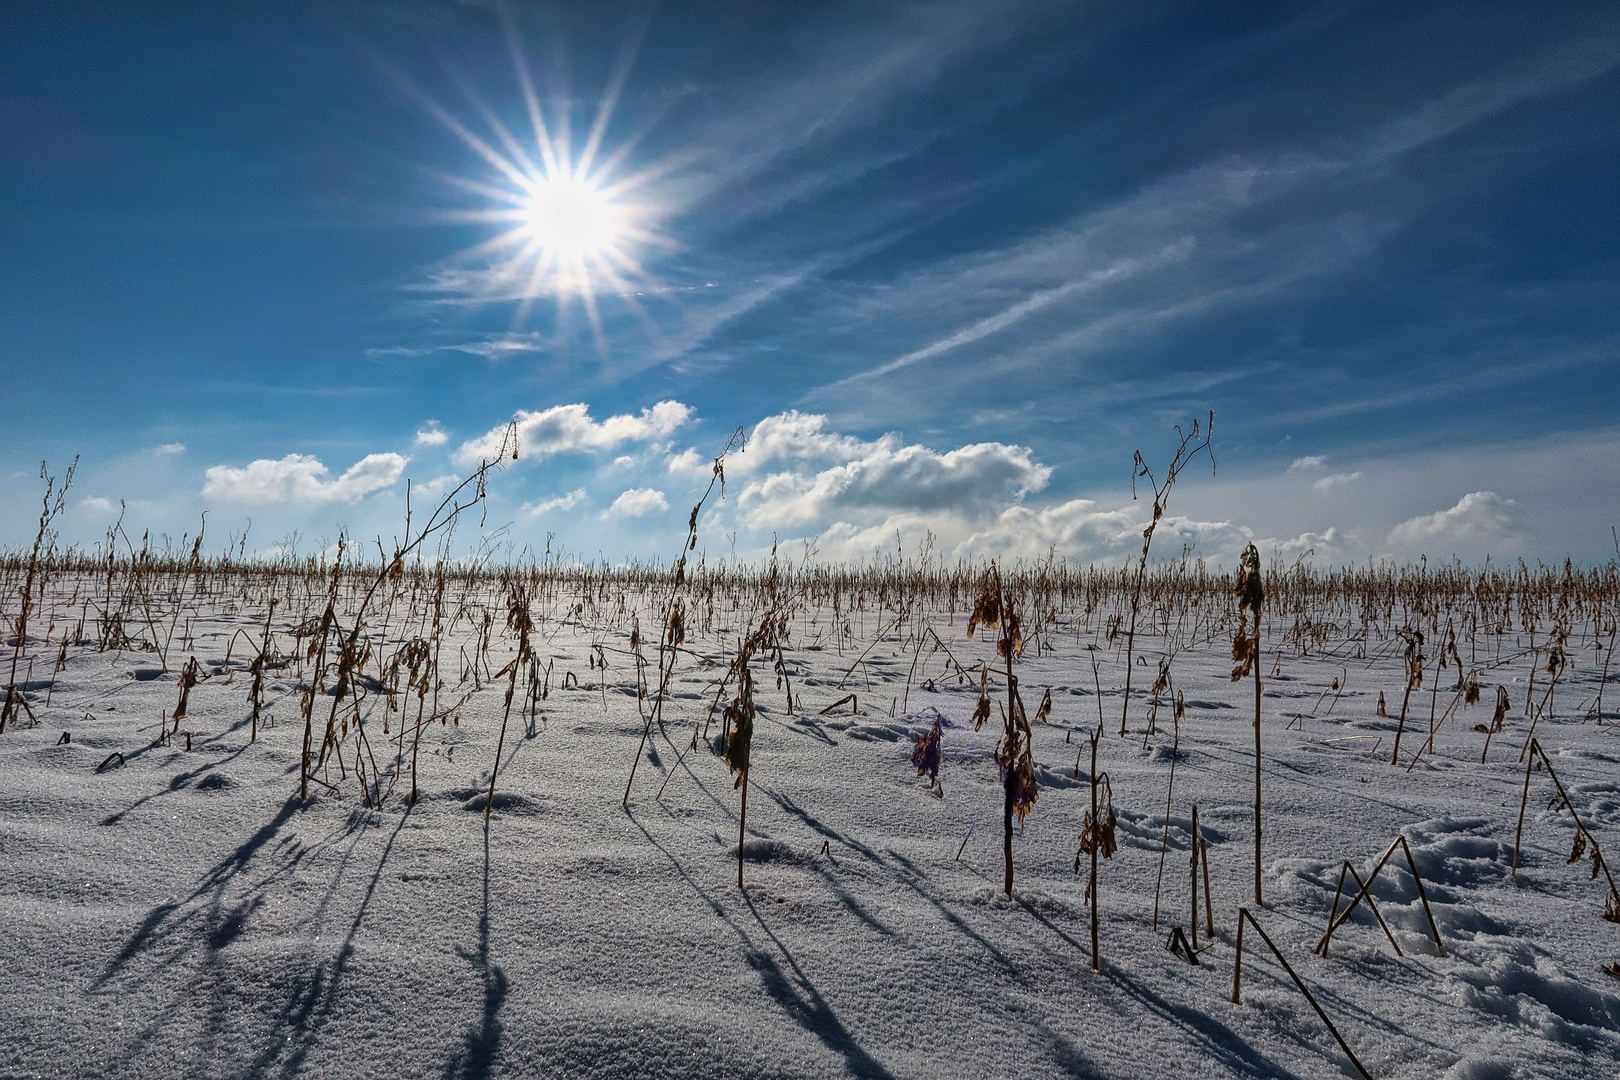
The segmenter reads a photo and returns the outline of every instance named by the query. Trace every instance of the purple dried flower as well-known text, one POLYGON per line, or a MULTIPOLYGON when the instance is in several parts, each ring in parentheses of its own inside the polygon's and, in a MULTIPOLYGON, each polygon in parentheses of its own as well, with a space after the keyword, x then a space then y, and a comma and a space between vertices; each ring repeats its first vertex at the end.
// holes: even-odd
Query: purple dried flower
POLYGON ((931 730, 923 735, 916 741, 911 761, 917 768, 917 774, 921 776, 927 773, 932 783, 938 783, 938 773, 941 762, 941 748, 942 734, 940 722, 936 717, 933 723, 931 730))

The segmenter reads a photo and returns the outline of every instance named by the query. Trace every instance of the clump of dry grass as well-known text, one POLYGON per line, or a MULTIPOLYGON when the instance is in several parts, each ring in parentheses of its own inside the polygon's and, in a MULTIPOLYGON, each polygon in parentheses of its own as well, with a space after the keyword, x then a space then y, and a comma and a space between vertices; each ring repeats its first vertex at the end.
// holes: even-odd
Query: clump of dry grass
POLYGON ((50 473, 46 462, 41 461, 40 476, 46 483, 36 535, 26 560, 26 575, 16 594, 20 599, 19 611, 12 621, 14 644, 4 702, 0 704, 0 733, 4 733, 8 723, 15 723, 20 710, 28 711, 32 720, 32 712, 17 685, 18 666, 29 641, 30 619, 46 586, 45 576, 51 568, 51 555, 55 546, 54 522, 64 511, 67 492, 71 485, 79 461, 76 456, 58 487, 56 475, 50 473))

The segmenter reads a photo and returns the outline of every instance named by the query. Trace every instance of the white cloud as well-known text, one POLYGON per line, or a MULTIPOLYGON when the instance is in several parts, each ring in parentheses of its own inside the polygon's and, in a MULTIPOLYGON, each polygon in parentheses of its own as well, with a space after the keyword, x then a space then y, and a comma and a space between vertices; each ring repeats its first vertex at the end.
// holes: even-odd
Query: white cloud
POLYGON ((935 372, 963 381, 983 379, 986 372, 1038 371, 1049 386, 1055 358, 1066 368, 1083 369, 1082 359, 1145 340, 1177 323, 1247 306, 1306 281, 1346 272, 1365 260, 1427 205, 1417 192, 1386 189, 1393 159, 1523 101, 1599 76, 1620 61, 1612 40, 1592 40, 1516 64, 1514 71, 1466 86, 1320 150, 1283 147, 1265 154, 1202 159, 1191 168, 1150 182, 1111 206, 1099 207, 1006 247, 926 265, 853 299, 843 316, 850 326, 869 326, 881 319, 901 355, 811 391, 808 400, 839 400, 852 384, 924 362, 935 372), (1337 201, 1343 192, 1384 187, 1346 209, 1337 201), (1299 207, 1317 199, 1323 207, 1301 215, 1299 207))
POLYGON ((559 510, 569 511, 589 499, 585 488, 577 488, 564 495, 524 505, 519 511, 531 520, 550 512, 559 510))
MULTIPOLYGON (((1010 507, 957 545, 958 556, 1043 558, 1050 548, 1088 561, 1111 562, 1140 551, 1142 524, 1136 507, 1105 510, 1092 500, 1076 499, 1040 509, 1022 506, 1010 507)), ((1176 519, 1164 519, 1160 528, 1173 523, 1176 519)))
MULTIPOLYGON (((583 403, 557 406, 536 412, 521 410, 516 414, 521 456, 532 461, 567 452, 612 449, 625 442, 652 440, 668 436, 690 420, 693 410, 680 402, 669 400, 657 403, 638 414, 622 414, 597 422, 589 414, 589 406, 583 403)), ((496 456, 508 426, 503 424, 492 429, 483 436, 464 443, 455 454, 456 460, 465 465, 496 456)))
POLYGON ((1477 491, 1465 495, 1450 509, 1411 518, 1395 526, 1389 534, 1389 544, 1399 549, 1422 549, 1425 553, 1449 554, 1486 549, 1494 545, 1500 550, 1507 550, 1518 542, 1508 508, 1515 504, 1491 491, 1477 491))
POLYGON ((260 504, 289 501, 332 502, 353 502, 370 493, 393 485, 401 477, 408 459, 396 453, 370 454, 352 466, 335 480, 324 479, 330 471, 317 457, 294 453, 279 460, 259 459, 242 468, 219 465, 208 468, 202 494, 207 498, 252 504, 260 504))
MULTIPOLYGON (((737 499, 749 527, 762 528, 809 523, 850 516, 871 520, 894 512, 954 512, 970 515, 986 513, 1047 486, 1052 470, 1032 460, 1030 449, 993 442, 970 444, 941 454, 921 445, 903 444, 897 435, 889 434, 870 442, 826 430, 824 416, 791 412, 763 419, 755 428, 746 450, 727 464, 728 474, 759 474, 771 462, 787 462, 791 466, 747 482, 737 499)), ((696 471, 696 452, 690 451, 671 461, 671 472, 696 471)))
POLYGON ((442 428, 438 421, 429 419, 415 434, 415 444, 419 446, 438 446, 447 443, 450 436, 442 428))
MULTIPOLYGON (((1139 558, 1148 511, 1146 505, 1137 502, 1109 510, 1090 500, 1077 499, 1042 508, 1015 506, 1002 511, 991 523, 978 529, 955 547, 958 557, 984 557, 1045 558, 1050 551, 1081 562, 1115 563, 1139 558)), ((1254 542, 1265 554, 1300 551, 1309 546, 1307 537, 1284 540, 1256 538, 1250 529, 1225 521, 1201 521, 1185 517, 1166 516, 1158 523, 1151 552, 1155 560, 1176 557, 1186 548, 1209 560, 1231 564, 1248 543, 1254 542)))
POLYGON ((160 456, 176 456, 182 454, 186 451, 186 445, 180 442, 171 442, 156 447, 154 452, 160 456))
POLYGON ((1296 459, 1289 465, 1288 472, 1322 468, 1326 460, 1325 456, 1303 456, 1296 459))
POLYGON ((826 416, 791 411, 765 418, 756 425, 744 454, 752 459, 753 467, 773 460, 850 460, 861 456, 875 444, 825 430, 826 416))
POLYGON ((667 469, 669 475, 694 479, 707 477, 710 473, 712 461, 699 455, 694 448, 689 448, 680 454, 674 455, 668 460, 667 469))
POLYGON ((629 489, 620 494, 602 517, 615 517, 638 518, 649 514, 667 512, 668 503, 664 493, 654 489, 629 489))
MULTIPOLYGON (((870 526, 838 521, 808 540, 820 558, 835 561, 855 561, 900 548, 909 554, 918 552, 930 537, 936 551, 952 559, 1002 559, 1043 560, 1051 553, 1079 564, 1119 565, 1139 558, 1148 508, 1139 502, 1110 509, 1092 500, 1075 499, 1043 507, 1013 506, 991 515, 970 517, 952 512, 930 514, 898 513, 870 526)), ((1244 546, 1253 542, 1267 559, 1343 562, 1352 553, 1345 535, 1335 527, 1287 538, 1258 538, 1250 528, 1227 521, 1201 521, 1184 517, 1164 517, 1156 530, 1151 554, 1155 561, 1178 558, 1184 550, 1218 565, 1233 566, 1244 546)))
POLYGON ((79 508, 84 511, 99 514, 111 513, 114 509, 113 503, 108 499, 101 497, 86 497, 79 504, 79 508))
POLYGON ((1313 482, 1312 486, 1315 491, 1326 493, 1333 489, 1358 480, 1363 475, 1360 470, 1345 474, 1334 474, 1323 477, 1313 482))
POLYGON ((1052 469, 1031 460, 1029 448, 993 443, 972 444, 941 454, 920 445, 901 445, 897 437, 887 436, 866 448, 860 458, 808 475, 796 472, 777 472, 745 486, 738 500, 751 527, 759 528, 823 520, 832 516, 908 509, 923 511, 952 509, 972 515, 1046 487, 1052 469))
POLYGON ((424 482, 413 483, 411 487, 411 495, 427 499, 436 499, 454 488, 460 481, 460 477, 453 474, 446 474, 424 482))
POLYGON ((1185 261, 1194 252, 1196 245, 1191 237, 1181 236, 1142 256, 1121 258, 1086 270, 1079 278, 1038 291, 943 338, 838 384, 846 385, 854 379, 881 376, 979 341, 1004 330, 1054 305, 1086 296, 1185 261))
MULTIPOLYGON (((918 8, 873 6, 854 18, 845 14, 800 28, 792 57, 770 68, 769 77, 731 87, 737 105, 723 114, 684 151, 692 159, 677 185, 680 201, 736 221, 803 200, 826 188, 846 185, 870 171, 903 160, 960 125, 984 115, 976 111, 941 118, 937 110, 910 126, 902 138, 870 139, 871 128, 934 89, 958 63, 1001 47, 1027 26, 1035 14, 1025 5, 959 3, 918 8)), ((1008 71, 998 92, 1016 99, 1034 71, 1008 71)))
MULTIPOLYGON (((536 333, 519 333, 515 332, 463 343, 442 345, 400 346, 373 347, 366 350, 366 356, 376 358, 395 356, 420 357, 442 352, 459 352, 495 361, 516 353, 542 351, 548 344, 536 333)), ((433 291, 438 287, 458 292, 466 283, 459 272, 447 272, 442 275, 435 275, 429 280, 434 283, 426 287, 425 291, 433 291)), ((424 291, 424 287, 419 286, 416 291, 424 291)))
MULTIPOLYGON (((728 477, 743 476, 759 472, 770 462, 848 462, 863 457, 880 444, 825 430, 828 418, 824 415, 789 410, 760 420, 749 434, 743 451, 726 459, 725 468, 728 477)), ((710 476, 713 463, 712 458, 701 454, 694 448, 689 448, 669 460, 667 467, 671 475, 705 480, 710 476)))
POLYGON ((545 347, 545 343, 538 333, 513 333, 472 342, 446 346, 444 350, 461 352, 491 360, 498 360, 513 354, 540 351, 545 347))

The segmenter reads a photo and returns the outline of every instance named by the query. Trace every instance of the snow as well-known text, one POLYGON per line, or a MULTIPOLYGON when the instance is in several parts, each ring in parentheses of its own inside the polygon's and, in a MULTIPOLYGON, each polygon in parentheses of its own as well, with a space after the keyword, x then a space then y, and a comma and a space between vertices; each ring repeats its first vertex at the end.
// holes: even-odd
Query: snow
MULTIPOLYGON (((1542 772, 1533 777, 1519 875, 1508 876, 1519 804, 1527 655, 1484 673, 1483 705, 1457 709, 1415 769, 1405 764, 1428 734, 1429 701, 1411 706, 1399 769, 1388 760, 1403 679, 1399 649, 1335 641, 1306 655, 1268 639, 1263 657, 1264 909, 1253 906, 1252 682, 1230 683, 1229 635, 1177 650, 1171 669, 1188 706, 1175 755, 1168 706, 1145 738, 1151 676, 1170 641, 1140 633, 1129 736, 1118 737, 1124 653, 1071 612, 1016 667, 1029 705, 1051 687, 1053 719, 1033 732, 1040 798, 1014 841, 1015 895, 1001 892, 1001 787, 992 757, 1000 721, 971 729, 978 688, 944 672, 944 654, 925 648, 907 691, 914 641, 900 633, 834 642, 825 611, 799 614, 786 653, 795 710, 760 663, 742 891, 735 888, 738 791, 702 728, 744 616, 723 614, 685 653, 625 811, 619 803, 643 727, 625 617, 537 618, 555 674, 533 720, 515 707, 489 825, 483 816, 506 684, 484 682, 450 723, 424 735, 414 807, 405 778, 379 811, 365 808, 353 778, 299 800, 298 664, 274 670, 258 742, 249 742, 244 644, 222 663, 235 631, 264 625, 264 606, 202 609, 163 667, 156 653, 74 645, 53 687, 46 677, 58 644, 30 643, 29 720, 0 734, 1 1076, 1082 1077, 1338 1077, 1356 1072, 1258 939, 1245 939, 1242 1004, 1230 1003, 1237 908, 1248 905, 1374 1077, 1612 1077, 1620 1073, 1620 981, 1603 969, 1620 955, 1620 926, 1602 920, 1605 884, 1567 861, 1575 826, 1542 772), (1099 872, 1102 972, 1091 972, 1084 874, 1075 875, 1076 847, 1091 788, 1081 750, 1100 713, 1105 731, 1098 751, 1119 808, 1119 851, 1099 872), (1397 957, 1364 904, 1318 957, 1343 860, 1365 875, 1398 833, 1407 836, 1445 945, 1437 951, 1405 858, 1392 857, 1372 893, 1405 957, 1397 957), (1186 928, 1192 805, 1208 845, 1217 937, 1194 968, 1165 948, 1173 926, 1186 928), (193 688, 181 736, 158 742, 163 715, 175 706, 181 651, 213 674, 193 688), (943 734, 942 795, 910 765, 912 746, 939 719, 943 734), (1497 681, 1509 685, 1515 704, 1484 765, 1479 759, 1497 681), (1158 933, 1150 929, 1162 837, 1169 836, 1158 933), (853 689, 860 706, 820 712, 853 689), (1166 787, 1174 760, 1175 786, 1166 835, 1166 787)), ((1536 732, 1594 838, 1609 844, 1620 816, 1613 726, 1582 720, 1574 703, 1594 695, 1602 655, 1573 635, 1573 664, 1536 732)), ((993 643, 939 612, 931 624, 965 666, 993 658, 993 643)), ((391 773, 401 720, 376 693, 366 703, 377 760, 391 773)), ((474 651, 479 626, 462 621, 443 651, 453 685, 452 650, 474 651)), ((511 656, 513 641, 497 632, 489 670, 511 656)), ((282 652, 295 616, 275 617, 282 652)), ((491 588, 481 601, 501 616, 505 599, 491 588)), ((650 626, 649 597, 629 597, 650 626)))

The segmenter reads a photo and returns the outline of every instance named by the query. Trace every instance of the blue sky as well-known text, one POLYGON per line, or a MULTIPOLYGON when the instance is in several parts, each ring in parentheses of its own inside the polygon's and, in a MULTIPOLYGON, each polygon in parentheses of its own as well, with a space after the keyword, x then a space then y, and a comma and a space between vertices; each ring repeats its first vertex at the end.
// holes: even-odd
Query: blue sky
POLYGON ((526 453, 494 482, 489 522, 513 542, 609 556, 673 554, 707 459, 737 425, 752 436, 702 534, 710 556, 787 545, 837 559, 895 550, 1119 560, 1135 546, 1144 508, 1129 497, 1131 452, 1162 464, 1179 424, 1214 413, 1218 469, 1184 473, 1158 544, 1227 561, 1249 539, 1281 558, 1609 558, 1619 517, 1620 35, 1611 5, 1014 3, 573 5, 371 2, 304 5, 9 5, 0 19, 0 364, 6 404, 0 543, 30 539, 40 464, 82 457, 63 540, 97 539, 127 502, 126 528, 181 536, 207 511, 211 538, 250 528, 249 548, 398 533, 406 478, 432 491, 469 470, 486 434, 520 417, 526 453), (557 214, 606 214, 568 273, 555 271, 557 214), (586 203, 540 203, 576 175, 586 203))

